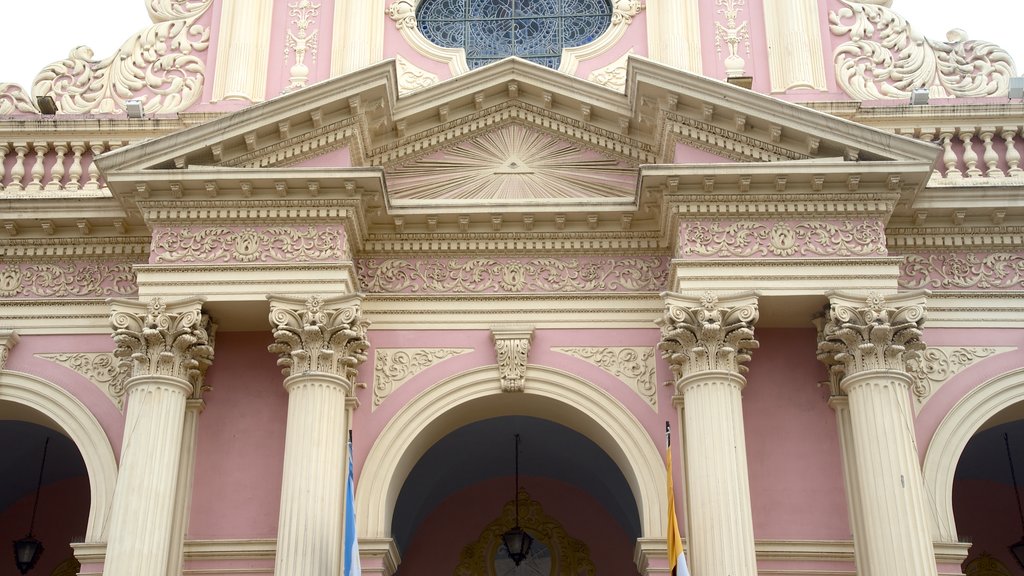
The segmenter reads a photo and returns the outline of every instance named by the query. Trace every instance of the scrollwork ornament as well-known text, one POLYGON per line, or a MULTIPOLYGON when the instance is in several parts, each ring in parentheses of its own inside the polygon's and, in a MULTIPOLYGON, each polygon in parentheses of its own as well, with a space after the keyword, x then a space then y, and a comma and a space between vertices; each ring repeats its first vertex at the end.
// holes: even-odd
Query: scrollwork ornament
POLYGON ((611 20, 612 25, 631 24, 633 17, 637 16, 644 8, 644 2, 641 0, 616 0, 613 4, 613 12, 611 20))
POLYGON ((887 255, 884 227, 880 221, 864 220, 860 221, 826 222, 758 222, 750 221, 728 222, 694 222, 682 228, 680 234, 680 250, 682 254, 697 256, 734 256, 745 257, 766 256, 770 257, 875 256, 887 255))
POLYGON ((358 366, 367 359, 368 342, 366 338, 369 322, 361 317, 361 296, 351 296, 325 299, 319 296, 311 296, 304 300, 300 299, 272 296, 271 301, 270 321, 276 342, 267 347, 269 351, 280 356, 277 363, 285 376, 314 372, 336 375, 354 384, 358 366))
POLYGON ((29 96, 21 86, 11 83, 0 83, 0 115, 8 115, 18 112, 35 114, 39 112, 29 96))
POLYGON ((202 380, 206 370, 213 360, 213 334, 215 328, 209 317, 201 312, 202 300, 197 298, 167 303, 158 297, 145 304, 126 300, 111 300, 113 337, 116 347, 114 353, 122 365, 130 368, 132 378, 152 375, 161 375, 185 380, 191 384, 194 392, 202 389, 202 380))
POLYGON ((687 376, 708 371, 724 371, 742 374, 747 371, 746 363, 751 359, 751 351, 759 347, 759 343, 754 337, 754 326, 759 316, 756 295, 746 294, 721 299, 715 294, 709 292, 699 297, 668 293, 664 294, 666 305, 664 316, 656 322, 661 327, 662 339, 658 347, 676 376, 677 382, 687 376))
POLYGON ((415 30, 417 25, 415 14, 415 3, 411 0, 397 0, 392 3, 388 9, 388 15, 395 23, 396 28, 403 29, 415 30))
POLYGON ((818 353, 819 359, 846 377, 865 371, 882 370, 909 372, 908 363, 918 360, 925 346, 921 336, 926 314, 925 302, 926 291, 887 296, 872 292, 866 297, 853 295, 833 294, 819 334, 818 353))
POLYGON ((571 347, 567 348, 554 348, 553 350, 573 356, 597 366, 606 372, 620 379, 630 387, 653 408, 657 409, 655 349, 644 347, 571 347))
POLYGON ((429 348, 419 349, 388 349, 376 348, 375 354, 373 397, 373 405, 374 409, 382 404, 385 399, 400 386, 420 372, 442 361, 472 351, 470 349, 429 348))
POLYGON ((521 327, 497 327, 491 330, 495 344, 497 365, 500 377, 500 384, 502 392, 523 392, 525 388, 525 375, 530 347, 532 342, 532 329, 521 327))
POLYGON ((322 229, 312 226, 304 229, 299 227, 245 228, 211 227, 197 228, 165 228, 154 231, 152 243, 153 260, 157 263, 194 263, 308 262, 336 260, 343 258, 344 235, 340 229, 322 229))
POLYGON ((1017 289, 1024 288, 1024 255, 1010 252, 994 253, 952 253, 944 252, 932 254, 910 254, 905 256, 901 268, 900 286, 913 289, 922 288, 941 290, 987 289, 1017 289))
POLYGON ((39 354, 38 356, 61 365, 74 371, 85 377, 106 393, 119 409, 123 409, 123 403, 126 390, 126 383, 131 374, 131 368, 129 364, 123 363, 113 353, 61 353, 59 354, 39 354))
POLYGON ((834 36, 850 38, 834 51, 837 82, 847 94, 858 100, 907 99, 915 88, 929 89, 935 97, 968 97, 1001 96, 1007 93, 1009 78, 1016 75, 1013 60, 1005 50, 989 42, 970 40, 964 31, 955 28, 947 34, 947 42, 934 41, 919 35, 902 16, 891 10, 891 1, 840 0, 844 7, 829 14, 830 28, 834 36))

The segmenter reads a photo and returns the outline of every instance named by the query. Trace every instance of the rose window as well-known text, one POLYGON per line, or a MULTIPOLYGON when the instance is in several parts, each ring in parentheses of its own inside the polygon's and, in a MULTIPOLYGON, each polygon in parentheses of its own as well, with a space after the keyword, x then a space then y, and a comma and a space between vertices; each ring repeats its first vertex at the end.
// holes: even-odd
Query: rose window
POLYGON ((421 33, 434 44, 445 47, 465 49, 468 66, 472 69, 511 56, 517 56, 554 69, 560 66, 562 49, 581 46, 595 40, 610 27, 613 8, 608 0, 423 0, 417 10, 417 26, 421 33))

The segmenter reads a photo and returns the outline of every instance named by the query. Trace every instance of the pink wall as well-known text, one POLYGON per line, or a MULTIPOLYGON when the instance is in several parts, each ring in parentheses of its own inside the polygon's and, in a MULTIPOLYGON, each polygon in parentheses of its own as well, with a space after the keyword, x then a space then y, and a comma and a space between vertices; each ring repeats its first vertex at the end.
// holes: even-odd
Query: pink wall
MULTIPOLYGON (((59 481, 45 485, 41 491, 35 523, 34 536, 43 543, 44 551, 31 575, 48 575, 60 564, 73 556, 70 542, 81 542, 84 538, 88 521, 90 498, 89 480, 85 475, 59 481)), ((26 536, 30 524, 35 496, 32 492, 0 512, 0 543, 4 552, 0 555, 0 574, 19 574, 14 565, 11 542, 26 536)))
POLYGON ((268 331, 252 333, 217 333, 216 359, 207 376, 207 382, 213 389, 205 394, 207 405, 199 420, 195 478, 190 525, 188 531, 188 539, 271 538, 276 537, 282 472, 287 405, 287 395, 282 385, 283 379, 274 356, 265 350, 273 339, 268 331))
POLYGON ((1024 575, 1024 571, 1019 566, 1008 551, 1008 546, 1021 539, 1021 528, 1020 521, 1015 505, 1015 497, 1013 487, 1009 485, 985 480, 955 480, 953 488, 953 502, 957 531, 961 538, 973 542, 965 566, 983 553, 987 553, 999 560, 1014 575, 1024 575))
MULTIPOLYGON (((476 484, 447 498, 423 521, 404 554, 400 570, 403 575, 453 574, 463 548, 477 541, 484 528, 501 515, 502 507, 510 499, 509 488, 512 478, 497 478, 476 484)), ((633 559, 634 543, 597 501, 588 494, 568 484, 540 477, 521 477, 521 486, 529 492, 531 498, 542 504, 545 513, 559 521, 569 535, 586 543, 599 576, 637 574, 633 559)))

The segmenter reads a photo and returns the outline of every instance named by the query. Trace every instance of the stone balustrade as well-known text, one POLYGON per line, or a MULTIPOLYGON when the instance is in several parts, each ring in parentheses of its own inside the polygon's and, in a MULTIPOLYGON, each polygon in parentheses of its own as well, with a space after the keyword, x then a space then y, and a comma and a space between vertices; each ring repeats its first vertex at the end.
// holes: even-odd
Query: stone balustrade
POLYGON ((94 191, 105 188, 105 183, 92 159, 105 152, 124 146, 127 142, 117 141, 41 141, 0 141, 0 192, 5 194, 25 192, 94 191))
POLYGON ((1021 126, 982 126, 961 125, 922 129, 913 133, 908 132, 903 134, 942 146, 943 151, 936 164, 929 186, 991 185, 1024 184, 1024 166, 1021 161, 1024 156, 1024 137, 1021 126))

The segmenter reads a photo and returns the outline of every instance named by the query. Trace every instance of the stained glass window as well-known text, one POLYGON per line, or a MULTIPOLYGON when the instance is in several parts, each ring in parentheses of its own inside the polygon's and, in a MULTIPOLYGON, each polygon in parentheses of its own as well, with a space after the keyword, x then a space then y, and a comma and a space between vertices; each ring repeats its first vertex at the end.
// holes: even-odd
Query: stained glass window
POLYGON ((417 10, 417 21, 419 29, 426 38, 439 46, 465 49, 469 67, 474 68, 514 55, 556 69, 560 66, 562 48, 579 46, 592 42, 608 28, 611 22, 612 8, 609 0, 423 0, 417 10))

